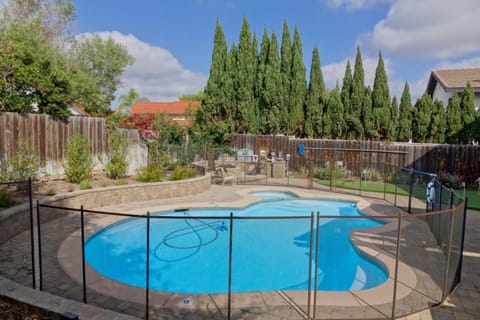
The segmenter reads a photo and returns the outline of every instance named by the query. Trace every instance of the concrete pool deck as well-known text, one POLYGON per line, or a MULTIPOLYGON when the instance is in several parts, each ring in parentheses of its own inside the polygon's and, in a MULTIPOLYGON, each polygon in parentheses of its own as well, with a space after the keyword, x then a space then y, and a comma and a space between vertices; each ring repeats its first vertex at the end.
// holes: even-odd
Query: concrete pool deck
MULTIPOLYGON (((478 213, 469 211, 465 246, 464 269, 462 282, 445 306, 438 307, 433 310, 433 319, 474 319, 480 312, 475 303, 480 302, 478 264, 480 256, 480 243, 478 233, 480 229, 480 221, 478 213)), ((200 206, 236 206, 241 207, 255 199, 247 193, 253 186, 218 186, 212 185, 210 189, 200 194, 168 199, 147 201, 142 203, 131 203, 100 208, 100 210, 143 214, 148 210, 152 212, 170 209, 200 206)), ((234 294, 232 302, 233 313, 237 319, 302 319, 302 312, 298 313, 297 307, 301 309, 306 300, 306 292, 275 292, 248 294, 234 294)), ((323 303, 317 309, 317 318, 367 318, 390 317, 388 310, 391 306, 386 302, 392 295, 391 287, 381 291, 359 294, 355 292, 322 294, 316 298, 323 303), (383 299, 380 304, 372 308, 372 302, 376 299, 383 299)), ((150 318, 167 319, 175 319, 180 317, 188 319, 221 319, 225 317, 226 295, 216 295, 186 296, 152 292, 151 298, 152 309, 150 318)), ((89 268, 88 277, 90 303, 94 303, 141 317, 143 310, 141 305, 144 301, 144 290, 122 285, 114 281, 106 279, 89 268)), ((55 285, 60 285, 65 292, 78 290, 78 272, 80 265, 74 260, 74 249, 68 243, 69 239, 77 244, 79 235, 72 226, 69 238, 61 244, 59 248, 51 248, 50 254, 58 254, 58 260, 66 271, 65 277, 77 280, 62 279, 61 272, 55 273, 55 285)), ((325 193, 317 190, 293 189, 298 196, 343 199, 358 199, 360 208, 376 209, 377 212, 391 210, 390 214, 394 214, 397 209, 387 205, 378 200, 367 201, 355 196, 325 193)), ((423 294, 408 296, 412 291, 411 275, 400 274, 400 278, 405 290, 399 289, 403 294, 398 295, 399 304, 398 308, 418 307, 415 301, 423 294)), ((117 220, 118 218, 92 216, 86 232, 91 233, 117 220)), ((408 316, 407 319, 431 319, 432 315, 428 311, 408 316)), ((254 186, 255 190, 292 190, 292 188, 254 186)), ((423 281, 424 272, 415 275, 419 283, 423 281)), ((60 221, 63 227, 70 222, 68 217, 60 221)), ((356 236, 361 240, 369 236, 360 232, 356 236)), ((51 257, 49 262, 54 264, 57 257, 51 257)), ((385 246, 390 245, 383 239, 381 245, 385 246)), ((412 229, 412 238, 418 230, 412 229)), ((75 312, 81 316, 81 307, 75 312)), ((80 245, 75 251, 80 251, 80 245)))

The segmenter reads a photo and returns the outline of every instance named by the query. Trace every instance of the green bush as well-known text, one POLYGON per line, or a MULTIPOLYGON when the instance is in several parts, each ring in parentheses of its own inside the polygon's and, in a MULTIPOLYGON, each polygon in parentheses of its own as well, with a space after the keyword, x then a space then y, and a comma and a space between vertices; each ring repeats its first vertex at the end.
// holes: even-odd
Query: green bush
POLYGON ((11 194, 9 192, 0 190, 0 208, 6 208, 14 205, 14 201, 11 194))
POLYGON ((444 172, 440 172, 437 176, 437 179, 445 186, 449 188, 458 189, 462 188, 463 184, 463 178, 459 176, 452 174, 444 172))
POLYGON ((110 178, 117 179, 124 178, 127 172, 128 164, 127 160, 128 152, 129 141, 126 133, 119 130, 112 130, 109 134, 108 140, 109 150, 109 160, 106 165, 106 169, 107 173, 110 178))
POLYGON ((170 181, 183 180, 197 176, 194 170, 188 167, 182 166, 176 166, 173 171, 169 178, 170 181))
POLYGON ((18 145, 16 154, 5 159, 0 160, 0 182, 24 181, 30 178, 33 180, 37 179, 39 169, 42 164, 39 158, 34 150, 28 146, 25 142, 21 141, 18 145))
MULTIPOLYGON (((327 166, 318 168, 314 168, 314 177, 319 180, 330 180, 331 178, 331 167, 332 166, 328 165, 327 166)), ((334 169, 333 176, 335 180, 339 180, 343 178, 343 173, 340 167, 336 166, 334 169)))
POLYGON ((125 179, 119 179, 116 183, 116 185, 120 186, 123 185, 127 185, 128 183, 129 182, 125 179))
POLYGON ((165 173, 165 168, 157 165, 155 164, 150 164, 145 167, 141 168, 138 172, 138 174, 136 180, 140 182, 158 182, 162 181, 162 179, 165 173))
POLYGON ((68 181, 75 183, 79 183, 79 182, 88 178, 90 174, 92 169, 93 163, 91 152, 91 144, 90 140, 86 137, 81 135, 74 135, 68 140, 66 148, 66 161, 64 165, 65 171, 66 176, 68 181))
POLYGON ((90 180, 82 180, 79 185, 80 190, 92 189, 90 188, 92 188, 92 184, 90 180))

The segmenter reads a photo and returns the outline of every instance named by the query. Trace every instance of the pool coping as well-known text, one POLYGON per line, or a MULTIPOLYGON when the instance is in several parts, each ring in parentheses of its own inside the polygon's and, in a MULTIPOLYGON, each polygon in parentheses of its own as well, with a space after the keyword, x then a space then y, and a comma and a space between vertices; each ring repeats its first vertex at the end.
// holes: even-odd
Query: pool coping
MULTIPOLYGON (((388 273, 388 279, 382 284, 371 289, 350 291, 317 291, 316 301, 318 306, 356 307, 378 305, 393 302, 393 297, 395 262, 395 257, 381 249, 375 239, 375 234, 398 229, 398 219, 394 219, 383 226, 366 230, 358 230, 351 232, 351 239, 357 249, 381 263, 386 269, 388 273)), ((359 210, 366 214, 374 217, 384 215, 372 209, 371 204, 363 197, 298 188, 274 186, 243 186, 233 188, 225 187, 225 191, 237 193, 241 199, 234 201, 208 200, 188 203, 188 208, 209 207, 230 207, 235 208, 244 207, 260 199, 248 193, 254 191, 286 191, 291 192, 303 198, 314 198, 355 201, 359 210)), ((308 299, 306 290, 284 290, 278 291, 243 293, 232 293, 232 304, 235 308, 244 307, 268 306, 273 307, 286 305, 286 296, 293 305, 301 306, 306 304, 308 299)), ((226 307, 228 294, 177 294, 152 290, 149 295, 151 305, 166 308, 197 308, 202 306, 214 304, 218 308, 226 307)), ((124 284, 108 278, 98 273, 86 262, 87 287, 103 294, 127 301, 139 303, 145 303, 145 289, 124 284)), ((77 230, 69 236, 61 243, 57 256, 60 265, 70 277, 81 284, 82 278, 81 247, 81 232, 77 230)), ((412 268, 400 261, 398 265, 398 276, 397 287, 396 300, 406 297, 414 290, 417 280, 416 275, 412 268)), ((146 210, 153 212, 185 208, 185 204, 160 204, 151 201, 127 211, 132 214, 145 214, 146 210)), ((95 220, 95 225, 86 225, 86 238, 105 226, 123 219, 118 217, 103 217, 95 220)))

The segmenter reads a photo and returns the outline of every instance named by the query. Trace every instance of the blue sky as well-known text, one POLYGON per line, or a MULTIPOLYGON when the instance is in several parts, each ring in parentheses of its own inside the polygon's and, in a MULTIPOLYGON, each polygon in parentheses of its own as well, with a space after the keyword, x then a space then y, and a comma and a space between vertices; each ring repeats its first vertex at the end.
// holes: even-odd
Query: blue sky
POLYGON ((284 19, 288 22, 292 38, 295 25, 299 28, 303 46, 304 59, 307 71, 310 67, 312 51, 315 46, 319 48, 322 70, 327 86, 332 89, 338 80, 340 84, 344 74, 347 59, 353 66, 357 44, 361 49, 366 77, 366 84, 372 85, 380 49, 385 61, 392 96, 400 97, 405 81, 409 82, 413 100, 424 92, 431 70, 447 68, 480 67, 480 34, 477 27, 480 16, 480 1, 476 0, 265 0, 139 0, 135 1, 119 0, 73 0, 77 10, 77 17, 73 29, 75 35, 98 33, 111 36, 126 47, 135 59, 135 63, 127 68, 122 78, 122 85, 117 92, 117 97, 132 88, 152 101, 175 101, 179 95, 201 91, 208 77, 212 51, 215 23, 218 18, 223 27, 228 43, 238 42, 243 16, 248 19, 252 33, 256 32, 260 41, 265 26, 270 34, 274 29, 280 42, 284 19))

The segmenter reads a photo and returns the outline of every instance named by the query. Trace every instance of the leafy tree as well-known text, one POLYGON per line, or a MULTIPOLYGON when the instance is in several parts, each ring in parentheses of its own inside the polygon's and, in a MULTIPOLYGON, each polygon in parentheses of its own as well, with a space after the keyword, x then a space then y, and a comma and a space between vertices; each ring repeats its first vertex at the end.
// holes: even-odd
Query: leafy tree
POLYGON ((468 81, 466 86, 461 96, 460 103, 460 107, 461 119, 463 130, 459 134, 459 138, 461 142, 465 143, 469 143, 473 137, 473 133, 470 129, 471 127, 470 125, 474 122, 476 114, 475 107, 475 95, 472 87, 470 81, 468 81))
POLYGON ((293 54, 293 60, 291 72, 292 72, 291 80, 290 95, 289 127, 289 133, 291 134, 302 135, 303 131, 304 113, 304 107, 306 92, 306 69, 303 60, 303 54, 302 45, 298 29, 299 28, 295 27, 294 35, 293 54))
POLYGON ((40 25, 38 20, 31 20, 24 24, 13 24, 0 31, 0 42, 3 48, 0 52, 0 111, 21 112, 37 112, 52 115, 63 119, 69 116, 68 108, 69 96, 71 90, 64 60, 57 50, 49 44, 40 32, 40 25))
POLYGON ((280 112, 281 130, 288 132, 288 128, 290 107, 290 96, 291 78, 292 74, 291 72, 293 56, 292 51, 292 45, 290 33, 288 25, 286 19, 283 24, 282 41, 280 51, 280 72, 281 76, 280 89, 282 99, 280 106, 280 112))
POLYGON ((372 108, 375 121, 376 130, 378 131, 379 137, 381 139, 387 139, 387 129, 390 122, 391 111, 390 110, 390 102, 388 82, 383 59, 381 52, 379 52, 379 56, 375 76, 372 95, 372 108))
POLYGON ((323 131, 322 126, 323 109, 324 109, 326 101, 326 90, 321 68, 319 53, 318 49, 316 46, 313 50, 310 74, 310 78, 305 105, 305 112, 304 133, 306 137, 315 138, 321 137, 323 131))
POLYGON ((357 50, 354 69, 353 78, 350 101, 350 109, 349 113, 353 115, 354 117, 359 118, 362 113, 363 98, 365 93, 364 74, 363 64, 360 49, 357 45, 357 50))
POLYGON ((212 58, 210 68, 210 72, 205 89, 201 107, 196 114, 196 122, 200 125, 208 125, 208 124, 216 121, 220 121, 224 119, 221 110, 225 104, 226 100, 225 93, 225 76, 227 57, 227 44, 222 26, 217 19, 215 30, 212 58))
POLYGON ((115 112, 120 113, 126 114, 130 113, 131 108, 135 103, 145 101, 149 101, 148 98, 140 96, 140 95, 134 88, 130 88, 128 92, 124 94, 119 97, 119 105, 115 111, 115 112))
POLYGON ((112 37, 103 38, 99 35, 95 35, 90 38, 85 37, 76 42, 72 48, 71 54, 74 60, 81 70, 85 72, 94 81, 95 87, 98 91, 93 93, 95 99, 89 99, 89 96, 84 96, 82 92, 74 90, 79 86, 78 81, 82 81, 83 77, 79 79, 73 76, 74 99, 83 101, 81 104, 89 114, 104 116, 109 113, 109 106, 115 98, 115 93, 118 87, 121 83, 121 76, 126 66, 133 63, 133 57, 130 55, 125 47, 114 41, 112 37))
POLYGON ((224 78, 224 86, 225 102, 223 108, 221 109, 222 119, 224 119, 231 129, 231 133, 235 132, 237 127, 237 120, 236 116, 237 112, 237 99, 236 94, 238 85, 237 82, 237 48, 235 44, 236 43, 232 43, 227 57, 226 68, 224 78))
POLYGON ((178 97, 179 101, 202 101, 204 93, 203 91, 199 91, 201 92, 190 94, 184 94, 178 97))
POLYGON ((429 137, 429 131, 433 106, 433 103, 429 94, 425 92, 422 97, 418 99, 415 105, 414 119, 413 124, 413 137, 415 141, 420 142, 426 142, 429 137))
POLYGON ((399 110, 398 133, 397 137, 399 141, 408 141, 413 138, 412 131, 413 111, 413 107, 411 101, 411 97, 410 95, 408 82, 406 82, 402 93, 399 110))
POLYGON ((269 51, 270 41, 267 29, 265 26, 260 47, 260 53, 258 59, 257 75, 256 77, 255 92, 256 104, 259 115, 260 128, 260 132, 263 133, 265 120, 264 116, 265 102, 262 94, 266 70, 267 60, 269 51))
POLYGON ((391 109, 390 107, 391 112, 390 119, 390 123, 387 130, 387 137, 388 141, 395 141, 397 138, 397 133, 398 113, 398 104, 396 96, 392 99, 391 109))
POLYGON ((338 138, 343 136, 346 125, 343 117, 344 113, 343 106, 340 95, 340 91, 337 84, 337 87, 330 92, 329 98, 326 107, 326 115, 324 115, 324 127, 325 133, 333 139, 338 138))
POLYGON ((262 98, 265 104, 262 112, 262 116, 264 124, 264 133, 270 134, 273 133, 282 133, 282 127, 281 109, 282 103, 282 87, 278 84, 281 82, 280 63, 277 38, 274 30, 272 33, 265 69, 265 74, 262 93, 262 98))
POLYGON ((447 129, 446 126, 446 114, 444 105, 441 100, 436 99, 433 104, 430 127, 429 131, 430 133, 430 142, 441 143, 445 143, 445 133, 447 129))
POLYGON ((346 69, 344 74, 341 92, 341 96, 342 102, 344 106, 345 112, 345 116, 347 116, 351 114, 351 107, 350 98, 352 91, 353 80, 352 75, 351 69, 349 60, 347 62, 346 69))
POLYGON ((460 105, 460 103, 458 95, 455 91, 449 101, 447 108, 446 119, 447 126, 446 137, 447 142, 452 143, 458 143, 458 134, 462 128, 460 105))
MULTIPOLYGON (((351 70, 350 63, 348 60, 347 62, 345 74, 343 79, 343 83, 341 93, 341 97, 345 112, 344 116, 346 127, 344 134, 344 138, 351 139, 355 139, 361 137, 363 134, 363 128, 360 119, 360 114, 357 114, 353 109, 351 103, 351 96, 353 89, 353 80, 351 70)), ((360 111, 360 108, 357 110, 360 111)))
POLYGON ((253 44, 250 30, 250 26, 246 18, 244 17, 240 34, 240 39, 238 47, 237 64, 238 69, 237 74, 238 81, 237 96, 238 115, 237 122, 237 131, 255 133, 258 127, 254 95, 256 63, 255 62, 252 55, 253 50, 252 48, 253 44))

